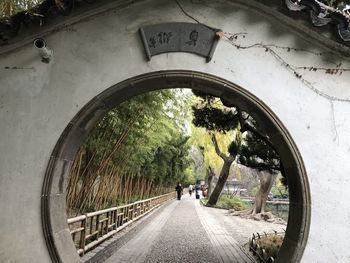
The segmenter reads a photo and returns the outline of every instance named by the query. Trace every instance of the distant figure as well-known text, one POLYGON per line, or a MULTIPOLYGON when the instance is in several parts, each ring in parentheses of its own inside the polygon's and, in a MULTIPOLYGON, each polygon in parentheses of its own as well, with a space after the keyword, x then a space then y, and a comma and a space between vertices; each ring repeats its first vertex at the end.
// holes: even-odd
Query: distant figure
POLYGON ((180 183, 177 183, 176 187, 175 188, 175 189, 177 193, 177 199, 180 200, 181 200, 181 197, 183 189, 180 183))
POLYGON ((191 197, 193 191, 193 187, 190 183, 188 190, 189 188, 189 193, 191 197))
POLYGON ((203 197, 207 197, 208 193, 208 187, 205 185, 202 189, 202 193, 203 197))
POLYGON ((195 190, 196 195, 196 199, 200 199, 199 188, 200 190, 200 188, 197 184, 195 190))

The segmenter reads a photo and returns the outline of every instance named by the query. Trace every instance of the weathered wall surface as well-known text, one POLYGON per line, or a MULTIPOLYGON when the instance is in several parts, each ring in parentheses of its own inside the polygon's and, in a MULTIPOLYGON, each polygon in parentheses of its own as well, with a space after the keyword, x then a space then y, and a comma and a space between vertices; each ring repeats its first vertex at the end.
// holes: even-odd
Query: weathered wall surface
POLYGON ((0 157, 0 256, 1 262, 50 262, 43 234, 40 215, 41 190, 48 159, 61 133, 78 111, 91 99, 109 87, 128 78, 152 71, 176 69, 193 70, 216 75, 243 87, 258 97, 271 108, 287 128, 299 149, 307 171, 310 185, 312 205, 310 233, 302 262, 350 262, 350 256, 346 233, 350 233, 350 178, 350 165, 348 161, 350 150, 350 72, 335 75, 325 74, 323 70, 312 71, 296 69, 302 76, 296 77, 289 66, 334 68, 336 63, 342 63, 341 68, 350 68, 349 61, 320 47, 314 42, 306 42, 307 36, 297 32, 280 21, 241 5, 224 1, 182 1, 183 9, 204 23, 231 33, 245 33, 244 38, 240 34, 235 42, 242 47, 261 43, 269 45, 270 49, 257 45, 249 49, 237 48, 225 39, 221 39, 211 62, 206 63, 204 58, 192 54, 172 53, 155 56, 147 63, 138 33, 139 26, 165 22, 195 22, 185 14, 174 1, 142 1, 122 9, 113 9, 45 36, 48 45, 54 52, 54 60, 48 64, 42 63, 36 50, 30 44, 0 56, 0 157))

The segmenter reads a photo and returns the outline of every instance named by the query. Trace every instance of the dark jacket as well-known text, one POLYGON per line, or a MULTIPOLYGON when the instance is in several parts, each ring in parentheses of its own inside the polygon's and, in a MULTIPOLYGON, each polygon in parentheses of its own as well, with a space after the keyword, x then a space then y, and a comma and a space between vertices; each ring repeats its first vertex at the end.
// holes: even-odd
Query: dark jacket
POLYGON ((183 189, 181 185, 177 185, 175 188, 175 189, 177 192, 181 192, 183 189))

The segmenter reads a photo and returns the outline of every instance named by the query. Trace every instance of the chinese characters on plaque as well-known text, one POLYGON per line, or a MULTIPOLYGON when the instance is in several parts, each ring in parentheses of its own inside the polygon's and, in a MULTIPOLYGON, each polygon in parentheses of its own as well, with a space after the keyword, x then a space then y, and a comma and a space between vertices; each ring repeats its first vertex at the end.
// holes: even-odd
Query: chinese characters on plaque
POLYGON ((151 60, 152 56, 164 53, 173 52, 187 52, 196 54, 201 56, 206 57, 208 63, 211 60, 217 43, 219 38, 216 34, 217 30, 205 26, 200 24, 188 23, 167 23, 161 24, 147 26, 140 28, 140 33, 146 53, 147 60, 151 60))

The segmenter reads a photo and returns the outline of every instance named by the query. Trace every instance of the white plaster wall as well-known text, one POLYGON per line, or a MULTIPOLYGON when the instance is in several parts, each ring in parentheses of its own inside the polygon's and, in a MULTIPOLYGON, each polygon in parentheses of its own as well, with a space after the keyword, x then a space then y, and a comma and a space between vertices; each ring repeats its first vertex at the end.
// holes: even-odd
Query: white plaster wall
MULTIPOLYGON (((143 25, 174 21, 192 22, 173 1, 154 0, 135 4, 121 10, 111 10, 93 18, 85 20, 45 37, 49 47, 54 50, 54 60, 49 64, 42 63, 36 51, 29 45, 0 57, 0 220, 0 262, 50 262, 43 236, 40 215, 40 197, 44 174, 49 157, 60 135, 68 123, 87 102, 107 88, 127 78, 152 71, 171 69, 183 69, 201 71, 222 77, 245 88, 265 102, 286 126, 297 145, 303 158, 310 182, 312 206, 310 236, 301 262, 350 262, 350 252, 347 246, 350 229, 350 164, 348 160, 350 151, 350 88, 350 73, 345 72, 340 76, 327 75, 322 72, 300 72, 304 79, 312 83, 309 87, 289 71, 270 53, 261 48, 237 49, 225 40, 219 42, 212 61, 207 64, 204 58, 192 54, 172 53, 155 56, 150 62, 146 62, 142 45, 137 30, 143 25)), ((238 38, 237 43, 244 46, 256 43, 273 44, 279 46, 302 48, 316 53, 326 51, 315 47, 315 43, 308 43, 293 33, 292 29, 285 26, 279 21, 268 18, 252 10, 222 1, 201 1, 193 2, 182 0, 183 8, 202 22, 231 33, 246 32, 246 38, 238 38)), ((350 67, 349 62, 336 55, 316 55, 310 52, 294 51, 272 47, 290 65, 330 67, 342 60, 343 67, 350 67)))

